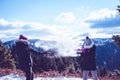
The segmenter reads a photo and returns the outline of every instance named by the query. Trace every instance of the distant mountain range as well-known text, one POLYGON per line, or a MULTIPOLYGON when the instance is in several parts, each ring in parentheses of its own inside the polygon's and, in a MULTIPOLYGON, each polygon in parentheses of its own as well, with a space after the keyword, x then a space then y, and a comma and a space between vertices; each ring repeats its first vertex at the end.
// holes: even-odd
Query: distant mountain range
MULTIPOLYGON (((97 64, 99 67, 104 66, 111 70, 115 69, 119 69, 120 71, 120 47, 119 47, 114 43, 112 39, 108 38, 97 38, 93 39, 97 47, 96 54, 97 64)), ((58 48, 61 48, 57 43, 57 41, 48 41, 36 39, 33 39, 28 41, 32 42, 31 43, 31 47, 35 49, 36 50, 40 51, 41 50, 50 50, 48 49, 58 50, 58 48)), ((10 40, 12 41, 8 41, 3 44, 6 45, 7 45, 11 47, 11 49, 13 45, 15 40, 10 40)), ((63 47, 62 47, 63 50, 65 48, 63 47)))
POLYGON ((93 39, 97 47, 98 46, 105 45, 105 44, 113 42, 114 41, 110 38, 96 38, 94 39, 93 39))

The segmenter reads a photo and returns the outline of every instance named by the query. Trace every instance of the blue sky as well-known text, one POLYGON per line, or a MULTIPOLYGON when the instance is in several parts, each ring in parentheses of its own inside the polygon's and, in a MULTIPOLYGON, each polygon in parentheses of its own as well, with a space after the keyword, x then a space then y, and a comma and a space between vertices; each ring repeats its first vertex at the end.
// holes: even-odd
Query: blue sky
POLYGON ((86 36, 89 36, 93 38, 109 38, 116 34, 120 34, 120 16, 117 11, 116 9, 118 4, 120 4, 119 0, 0 0, 0 39, 4 40, 8 40, 17 39, 20 34, 22 34, 26 36, 30 39, 36 39, 55 40, 65 40, 66 38, 69 40, 78 38, 82 38, 86 36))

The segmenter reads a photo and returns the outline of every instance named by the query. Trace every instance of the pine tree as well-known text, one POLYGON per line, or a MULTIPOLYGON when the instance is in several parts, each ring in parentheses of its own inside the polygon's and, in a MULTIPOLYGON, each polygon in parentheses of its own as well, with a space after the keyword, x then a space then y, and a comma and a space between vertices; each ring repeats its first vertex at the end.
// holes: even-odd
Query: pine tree
POLYGON ((112 38, 117 45, 120 46, 120 35, 113 35, 112 38))
POLYGON ((5 68, 14 69, 15 67, 15 62, 13 58, 11 53, 11 49, 7 46, 3 46, 3 42, 1 40, 0 43, 0 68, 5 68))

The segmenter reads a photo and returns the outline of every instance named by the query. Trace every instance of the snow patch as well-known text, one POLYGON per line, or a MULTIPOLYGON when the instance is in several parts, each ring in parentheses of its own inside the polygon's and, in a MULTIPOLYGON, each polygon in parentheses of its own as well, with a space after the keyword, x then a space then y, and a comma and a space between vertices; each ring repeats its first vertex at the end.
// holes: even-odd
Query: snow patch
MULTIPOLYGON (((41 77, 34 78, 34 80, 84 80, 82 78, 78 78, 70 77, 65 77, 61 76, 63 77, 59 76, 61 77, 55 77, 53 78, 49 77, 45 78, 41 77)), ((13 74, 9 74, 11 75, 8 75, 0 77, 0 80, 25 80, 26 79, 25 76, 21 76, 13 74)), ((91 80, 93 79, 89 79, 87 80, 91 80)))

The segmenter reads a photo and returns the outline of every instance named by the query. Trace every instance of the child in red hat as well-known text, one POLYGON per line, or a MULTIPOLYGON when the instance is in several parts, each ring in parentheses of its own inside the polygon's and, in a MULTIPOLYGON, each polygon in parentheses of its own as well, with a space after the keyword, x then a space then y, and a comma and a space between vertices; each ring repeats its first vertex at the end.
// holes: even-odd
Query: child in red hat
POLYGON ((31 55, 33 53, 29 52, 33 50, 31 49, 29 43, 28 38, 22 35, 19 35, 19 39, 15 41, 15 43, 13 47, 13 54, 14 54, 16 59, 15 59, 17 63, 17 68, 18 68, 24 71, 26 75, 26 80, 33 80, 33 61, 31 55))

